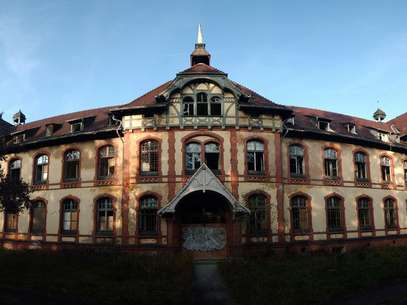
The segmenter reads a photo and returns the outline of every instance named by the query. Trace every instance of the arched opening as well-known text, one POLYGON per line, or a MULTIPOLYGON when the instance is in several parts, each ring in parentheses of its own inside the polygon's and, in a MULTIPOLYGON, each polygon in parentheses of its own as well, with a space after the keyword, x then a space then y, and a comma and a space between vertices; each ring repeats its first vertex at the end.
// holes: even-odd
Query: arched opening
POLYGON ((218 193, 213 191, 206 191, 205 193, 201 191, 196 191, 185 196, 178 204, 176 208, 176 216, 181 224, 203 224, 220 223, 225 224, 227 215, 230 211, 229 203, 225 197, 218 193))
POLYGON ((231 203, 222 195, 214 191, 196 191, 186 195, 180 200, 175 209, 175 215, 179 228, 179 240, 182 251, 190 252, 197 259, 222 258, 226 256, 228 252, 229 239, 231 238, 232 214, 231 203))

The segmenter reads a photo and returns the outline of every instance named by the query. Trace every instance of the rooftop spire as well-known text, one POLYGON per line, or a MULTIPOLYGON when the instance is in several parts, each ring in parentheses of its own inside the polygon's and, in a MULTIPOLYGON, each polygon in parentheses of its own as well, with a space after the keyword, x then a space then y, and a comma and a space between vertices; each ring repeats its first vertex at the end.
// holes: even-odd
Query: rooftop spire
POLYGON ((201 28, 201 26, 199 23, 198 27, 197 40, 197 44, 203 44, 203 36, 201 28))
POLYGON ((205 43, 203 41, 203 36, 201 26, 199 23, 198 27, 197 40, 195 44, 195 50, 192 52, 191 57, 191 66, 195 66, 194 65, 199 63, 203 63, 207 65, 210 65, 210 54, 206 51, 205 47, 205 43))

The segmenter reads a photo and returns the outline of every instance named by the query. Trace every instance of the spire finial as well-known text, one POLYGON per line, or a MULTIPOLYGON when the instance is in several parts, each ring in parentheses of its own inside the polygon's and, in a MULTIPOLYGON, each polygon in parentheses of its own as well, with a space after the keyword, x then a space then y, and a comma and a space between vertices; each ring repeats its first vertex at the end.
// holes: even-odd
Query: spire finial
POLYGON ((203 44, 203 37, 200 23, 198 26, 197 40, 197 44, 203 44))

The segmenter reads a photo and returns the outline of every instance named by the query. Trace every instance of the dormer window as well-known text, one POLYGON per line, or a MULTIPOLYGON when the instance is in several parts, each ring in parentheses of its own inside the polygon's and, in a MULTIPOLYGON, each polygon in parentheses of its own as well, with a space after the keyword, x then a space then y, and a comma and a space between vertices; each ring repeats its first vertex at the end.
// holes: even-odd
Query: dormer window
POLYGON ((348 123, 350 124, 347 124, 347 129, 349 134, 350 133, 356 135, 357 133, 356 125, 352 123, 348 123))
POLYGON ((52 136, 54 131, 54 125, 52 124, 48 125, 46 125, 45 136, 52 136))
POLYGON ((14 140, 14 144, 19 144, 25 141, 26 138, 25 133, 22 133, 15 135, 14 140))
POLYGON ((71 133, 75 133, 79 132, 83 130, 83 121, 74 121, 76 122, 71 122, 71 133))
POLYGON ((331 129, 330 122, 330 121, 322 119, 318 119, 317 121, 317 125, 320 130, 329 131, 334 131, 331 129))
POLYGON ((199 92, 194 95, 187 95, 183 97, 182 102, 182 110, 183 116, 221 116, 223 107, 222 106, 222 97, 218 95, 213 95, 209 93, 203 92, 199 92))

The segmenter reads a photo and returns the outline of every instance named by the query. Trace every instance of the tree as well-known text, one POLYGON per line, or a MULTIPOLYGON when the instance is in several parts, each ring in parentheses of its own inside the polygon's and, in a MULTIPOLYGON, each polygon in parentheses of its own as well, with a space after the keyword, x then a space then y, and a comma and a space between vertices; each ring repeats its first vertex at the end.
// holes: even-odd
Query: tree
MULTIPOLYGON (((21 212, 24 208, 28 209, 31 205, 30 195, 31 191, 29 185, 22 180, 21 178, 18 180, 13 179, 9 176, 4 174, 3 170, 0 163, 0 211, 4 210, 11 213, 17 213, 21 212)), ((0 162, 4 161, 6 158, 3 153, 3 149, 0 145, 0 162)))

